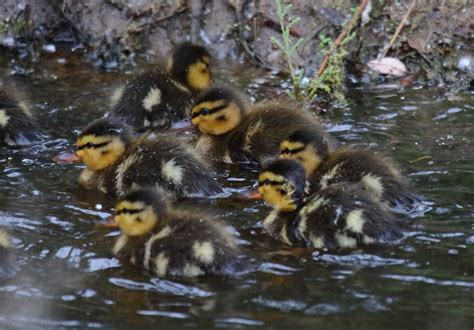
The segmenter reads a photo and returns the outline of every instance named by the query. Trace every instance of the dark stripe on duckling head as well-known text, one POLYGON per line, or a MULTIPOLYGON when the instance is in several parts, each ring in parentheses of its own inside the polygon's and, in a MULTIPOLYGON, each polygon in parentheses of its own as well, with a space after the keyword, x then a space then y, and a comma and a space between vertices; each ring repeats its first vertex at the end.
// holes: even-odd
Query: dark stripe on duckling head
POLYGON ((268 185, 276 186, 281 185, 284 183, 279 181, 268 179, 264 179, 266 180, 259 181, 258 184, 259 187, 263 186, 268 185))
POLYGON ((105 141, 107 142, 99 143, 95 144, 91 142, 87 142, 86 144, 81 145, 77 147, 77 150, 81 150, 85 148, 91 148, 95 149, 100 148, 109 144, 111 142, 109 141, 105 141))
POLYGON ((283 155, 291 155, 296 154, 306 149, 304 148, 306 147, 301 147, 293 149, 290 149, 286 147, 281 150, 280 149, 280 154, 283 155))
MULTIPOLYGON (((148 206, 152 206, 156 214, 160 216, 164 214, 168 211, 168 197, 166 192, 158 189, 154 190, 149 190, 146 189, 134 191, 126 195, 120 199, 118 203, 126 201, 131 203, 135 203, 139 202, 143 203, 148 206)), ((140 212, 144 210, 140 210, 140 212)))
MULTIPOLYGON (((306 146, 309 145, 313 145, 318 153, 322 156, 327 155, 328 151, 328 141, 321 137, 321 132, 317 131, 307 130, 297 130, 290 134, 286 139, 288 141, 294 143, 301 143, 306 146)), ((302 151, 301 149, 297 152, 302 151)))
POLYGON ((129 128, 121 122, 113 118, 102 118, 93 121, 87 126, 83 129, 79 136, 79 138, 89 135, 98 136, 115 136, 119 137, 126 142, 131 142, 131 136, 129 128))
POLYGON ((230 88, 221 86, 215 86, 210 88, 209 88, 204 91, 199 95, 194 103, 195 107, 202 103, 207 102, 222 101, 229 104, 232 103, 236 104, 241 110, 245 110, 245 103, 241 95, 237 92, 230 88))
MULTIPOLYGON (((304 168, 301 164, 294 160, 286 159, 278 159, 265 164, 264 165, 260 173, 270 172, 276 176, 280 176, 290 182, 294 186, 295 190, 292 197, 298 202, 302 200, 305 194, 305 189, 307 184, 307 180, 306 173, 304 168)), ((283 184, 283 182, 279 182, 270 179, 269 184, 283 184)))
POLYGON ((141 212, 145 209, 141 208, 142 209, 135 209, 123 208, 121 209, 116 211, 115 213, 116 215, 125 214, 136 214, 141 212))
MULTIPOLYGON (((203 116, 211 115, 212 114, 220 111, 228 107, 230 105, 227 103, 225 103, 217 107, 211 109, 207 108, 203 108, 197 112, 193 113, 192 113, 191 117, 192 119, 202 115, 203 116)), ((225 120, 225 115, 223 119, 219 119, 220 117, 217 118, 217 120, 225 120)))

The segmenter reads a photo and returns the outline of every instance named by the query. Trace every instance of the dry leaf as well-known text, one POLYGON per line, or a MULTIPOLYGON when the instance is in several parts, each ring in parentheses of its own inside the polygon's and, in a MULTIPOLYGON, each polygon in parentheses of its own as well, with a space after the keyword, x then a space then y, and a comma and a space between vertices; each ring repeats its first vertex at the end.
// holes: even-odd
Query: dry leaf
POLYGON ((397 77, 404 77, 407 73, 407 69, 403 62, 395 58, 385 57, 386 58, 372 60, 367 63, 368 67, 372 70, 381 74, 391 75, 397 77))
POLYGON ((427 53, 429 52, 426 47, 426 41, 420 37, 416 36, 410 36, 407 41, 409 46, 414 49, 418 51, 421 54, 427 53))

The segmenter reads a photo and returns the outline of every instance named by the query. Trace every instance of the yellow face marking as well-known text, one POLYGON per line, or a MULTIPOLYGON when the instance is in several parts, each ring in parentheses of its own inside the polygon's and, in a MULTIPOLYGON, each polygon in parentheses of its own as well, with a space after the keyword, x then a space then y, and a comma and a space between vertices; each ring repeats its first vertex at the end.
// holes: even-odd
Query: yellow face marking
POLYGON ((101 170, 112 165, 122 156, 125 151, 125 145, 118 137, 86 135, 78 139, 76 144, 78 149, 75 153, 87 167, 93 170, 101 170))
POLYGON ((216 135, 224 134, 235 128, 241 121, 242 117, 240 108, 235 103, 230 103, 226 106, 226 101, 220 100, 218 101, 209 101, 200 103, 193 108, 191 114, 192 122, 202 133, 216 135))
POLYGON ((265 201, 275 208, 284 211, 294 211, 297 207, 294 200, 291 197, 293 191, 293 187, 288 184, 283 176, 275 174, 271 172, 264 172, 259 175, 259 186, 258 191, 263 197, 265 201), (286 192, 282 192, 283 189, 286 192))
POLYGON ((130 202, 125 200, 118 203, 116 209, 115 219, 123 233, 129 236, 136 236, 143 235, 150 232, 157 223, 158 219, 151 206, 147 205, 142 202, 130 202))
POLYGON ((280 152, 279 159, 292 159, 297 161, 301 163, 305 169, 306 175, 311 175, 319 166, 322 161, 314 147, 311 145, 305 145, 300 142, 294 142, 286 140, 280 144, 280 152))
POLYGON ((208 88, 211 84, 211 73, 209 67, 209 58, 206 64, 203 58, 194 63, 189 66, 187 76, 187 83, 191 88, 199 91, 208 88))

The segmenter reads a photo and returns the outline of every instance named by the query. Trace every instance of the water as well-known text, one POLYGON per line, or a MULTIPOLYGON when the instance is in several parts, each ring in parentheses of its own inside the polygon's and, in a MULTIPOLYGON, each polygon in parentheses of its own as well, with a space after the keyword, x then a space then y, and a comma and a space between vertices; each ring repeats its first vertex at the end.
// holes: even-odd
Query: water
MULTIPOLYGON (((354 88, 348 107, 332 109, 321 115, 326 127, 343 142, 382 151, 396 159, 413 184, 414 190, 424 195, 431 202, 427 213, 407 221, 404 239, 396 244, 330 253, 291 249, 268 238, 261 231, 261 221, 270 209, 260 203, 238 201, 235 192, 251 187, 256 174, 228 166, 220 168, 221 180, 234 194, 230 197, 207 201, 186 201, 204 209, 209 209, 236 234, 243 251, 249 255, 255 267, 254 271, 236 278, 205 277, 197 279, 158 279, 145 271, 121 264, 111 256, 110 250, 117 232, 98 227, 95 223, 111 214, 114 199, 79 189, 76 182, 82 166, 52 163, 52 157, 62 151, 71 150, 76 134, 87 123, 100 116, 106 107, 112 84, 123 78, 123 74, 98 72, 74 57, 62 60, 52 57, 33 67, 33 73, 17 78, 33 96, 41 125, 50 136, 49 142, 19 150, 0 149, 0 224, 8 226, 12 234, 22 269, 15 279, 0 285, 0 328, 88 328, 133 327, 256 328, 343 328, 416 327, 438 329, 472 329, 474 322, 474 247, 473 212, 474 159, 473 129, 474 97, 468 94, 448 95, 444 89, 412 86, 402 90, 395 88, 354 88)), ((273 77, 261 71, 243 72, 238 66, 218 69, 218 77, 246 89, 255 100, 284 93, 273 77)), ((30 72, 31 67, 22 67, 17 72, 30 72)))

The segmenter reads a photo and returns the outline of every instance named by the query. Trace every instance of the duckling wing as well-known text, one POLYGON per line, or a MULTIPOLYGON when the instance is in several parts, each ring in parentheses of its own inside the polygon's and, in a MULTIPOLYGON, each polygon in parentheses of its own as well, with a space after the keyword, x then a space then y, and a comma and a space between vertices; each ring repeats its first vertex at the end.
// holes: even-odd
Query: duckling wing
POLYGON ((228 144, 231 158, 237 160, 244 155, 246 159, 255 160, 262 162, 278 155, 280 143, 295 130, 302 129, 308 129, 319 132, 322 140, 333 140, 324 130, 317 119, 305 113, 298 109, 291 109, 271 104, 258 107, 250 112, 230 136, 228 144))
POLYGON ((117 90, 118 98, 116 103, 112 108, 110 113, 137 129, 152 127, 156 127, 169 126, 173 123, 183 119, 189 115, 191 104, 191 94, 186 88, 172 79, 169 75, 164 72, 158 71, 150 71, 142 74, 126 82, 124 86, 117 90))
POLYGON ((362 183, 368 194, 377 201, 384 203, 396 210, 409 210, 415 208, 421 201, 420 196, 413 194, 408 191, 408 186, 403 177, 396 167, 394 161, 389 158, 380 156, 375 154, 369 150, 344 150, 337 151, 321 164, 317 171, 311 176, 311 182, 313 187, 325 188, 330 185, 341 182, 362 183))
POLYGON ((143 261, 144 267, 149 269, 161 276, 170 275, 191 277, 206 274, 217 274, 232 273, 233 265, 237 264, 239 252, 233 242, 233 238, 220 226, 203 216, 197 215, 192 210, 172 212, 164 225, 157 229, 144 246, 143 261))
POLYGON ((160 187, 169 191, 178 196, 195 195, 213 195, 222 191, 220 186, 217 182, 213 180, 213 174, 210 168, 197 154, 193 153, 185 146, 181 142, 160 138, 160 140, 154 141, 146 141, 129 152, 116 170, 116 181, 117 193, 120 195, 131 189, 160 187))
POLYGON ((325 189, 320 190, 317 194, 310 197, 299 213, 299 222, 298 229, 303 237, 312 243, 313 247, 325 247, 329 248, 342 247, 356 247, 377 242, 399 239, 401 235, 399 224, 396 218, 375 202, 357 185, 340 184, 342 185, 333 185, 325 189))
POLYGON ((40 132, 33 118, 29 116, 20 108, 0 108, 0 141, 10 146, 16 146, 27 145, 39 140, 44 137, 44 134, 40 132))

